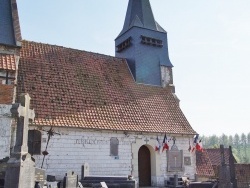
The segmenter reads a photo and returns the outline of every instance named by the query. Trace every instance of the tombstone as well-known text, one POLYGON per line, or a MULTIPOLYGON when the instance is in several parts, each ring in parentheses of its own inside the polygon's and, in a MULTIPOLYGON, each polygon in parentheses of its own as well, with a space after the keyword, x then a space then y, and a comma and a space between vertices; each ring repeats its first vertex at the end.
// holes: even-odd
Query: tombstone
POLYGON ((100 182, 101 186, 101 188, 108 188, 107 184, 104 182, 100 182))
POLYGON ((4 184, 5 180, 4 181, 5 177, 5 173, 7 168, 7 163, 9 159, 9 157, 7 157, 0 160, 0 188, 4 188, 4 184))
POLYGON ((64 178, 63 188, 76 188, 78 185, 78 176, 75 172, 74 174, 74 171, 69 171, 64 178))
POLYGON ((43 187, 46 181, 45 176, 45 170, 44 169, 36 168, 35 169, 35 181, 38 185, 39 184, 40 187, 43 187))
POLYGON ((171 150, 167 151, 168 170, 168 171, 173 172, 178 172, 183 171, 183 151, 178 149, 178 148, 175 143, 176 139, 174 137, 173 139, 174 143, 172 147, 171 146, 171 150))
POLYGON ((129 179, 128 180, 128 176, 88 176, 84 177, 84 180, 81 180, 81 185, 82 183, 83 187, 92 187, 97 188, 104 187, 105 185, 106 183, 107 187, 114 188, 133 188, 137 187, 136 180, 132 179, 133 178, 129 179), (103 183, 101 184, 100 182, 105 182, 105 184, 103 183))
MULTIPOLYGON (((47 182, 47 188, 58 188, 58 182, 47 182)), ((74 188, 75 188, 75 187, 74 186, 74 188)))
POLYGON ((221 166, 219 168, 219 181, 218 188, 233 188, 233 184, 231 183, 230 170, 229 166, 225 164, 224 145, 220 145, 221 159, 221 166))
POLYGON ((47 175, 47 181, 50 182, 55 182, 56 180, 55 176, 53 175, 47 175))
POLYGON ((78 182, 78 186, 81 188, 84 188, 82 184, 80 183, 82 182, 78 182))
POLYGON ((20 94, 20 103, 13 104, 11 110, 12 115, 17 118, 16 141, 14 148, 14 152, 12 153, 10 158, 7 163, 7 168, 5 176, 5 184, 4 188, 34 188, 35 184, 35 161, 28 152, 28 148, 27 144, 28 138, 28 129, 29 119, 34 120, 35 115, 34 110, 29 109, 30 107, 30 96, 27 94, 20 94))
POLYGON ((9 157, 6 157, 0 160, 0 178, 4 178, 5 176, 4 175, 7 168, 7 163, 9 159, 9 157))
POLYGON ((83 180, 85 176, 89 176, 89 164, 88 163, 84 163, 82 166, 81 176, 81 180, 83 180))

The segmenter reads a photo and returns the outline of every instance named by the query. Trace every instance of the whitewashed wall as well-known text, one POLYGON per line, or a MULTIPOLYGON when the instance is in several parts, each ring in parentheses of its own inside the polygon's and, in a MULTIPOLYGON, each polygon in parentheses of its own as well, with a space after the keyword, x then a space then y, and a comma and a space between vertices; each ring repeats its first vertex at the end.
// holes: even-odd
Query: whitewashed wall
POLYGON ((11 105, 2 105, 1 103, 0 108, 0 159, 4 158, 5 157, 9 157, 10 155, 10 149, 11 131, 11 121, 12 123, 11 115, 10 111, 11 105))
MULTIPOLYGON (((131 174, 136 178, 138 178, 138 174, 136 165, 138 165, 138 150, 134 149, 146 144, 145 139, 149 140, 147 146, 151 147, 151 157, 158 160, 155 164, 157 167, 152 174, 152 185, 163 185, 166 178, 171 174, 167 173, 167 165, 166 152, 160 153, 154 151, 156 134, 148 135, 133 133, 128 133, 126 136, 123 132, 109 131, 103 131, 87 130, 75 128, 55 128, 55 132, 61 133, 61 135, 54 135, 50 140, 47 151, 50 153, 45 158, 43 166, 46 170, 47 174, 55 175, 58 180, 62 179, 67 171, 72 170, 76 172, 80 177, 81 173, 81 165, 88 162, 90 170, 90 175, 96 175, 109 176, 113 175, 120 176, 126 176, 131 174), (110 138, 117 137, 119 141, 119 158, 110 155, 110 138)), ((184 156, 190 156, 192 160, 192 166, 185 166, 185 172, 180 174, 189 174, 192 179, 195 173, 195 158, 193 154, 188 152, 188 146, 189 138, 177 137, 176 143, 179 148, 184 150, 184 156)), ((45 150, 47 139, 47 133, 42 130, 42 151, 45 150)), ((41 167, 43 155, 35 155, 36 163, 36 167, 41 167)), ((163 140, 164 135, 159 135, 160 140, 163 140)), ((49 130, 49 127, 43 129, 49 130)))

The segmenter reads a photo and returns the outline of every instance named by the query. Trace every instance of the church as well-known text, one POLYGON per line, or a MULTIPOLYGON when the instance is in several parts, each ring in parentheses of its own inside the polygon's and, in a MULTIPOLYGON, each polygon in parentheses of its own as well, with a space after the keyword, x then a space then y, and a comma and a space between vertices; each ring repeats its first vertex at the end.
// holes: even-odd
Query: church
POLYGON ((19 101, 20 93, 28 93, 31 98, 31 107, 35 112, 35 120, 29 124, 29 137, 28 141, 29 153, 35 158, 36 166, 45 169, 47 174, 55 175, 60 180, 69 169, 80 175, 82 164, 89 164, 89 175, 104 176, 125 176, 132 175, 138 182, 139 186, 164 186, 165 180, 176 174, 194 179, 196 172, 196 155, 188 150, 193 142, 193 138, 196 134, 183 113, 180 107, 173 80, 172 64, 169 57, 168 48, 167 33, 155 20, 149 0, 129 0, 124 25, 115 38, 115 57, 59 46, 29 41, 22 39, 21 34, 16 0, 0 0, 0 133, 1 137, 0 146, 0 158, 10 156, 15 140, 16 122, 11 117, 10 112, 11 104, 19 101))

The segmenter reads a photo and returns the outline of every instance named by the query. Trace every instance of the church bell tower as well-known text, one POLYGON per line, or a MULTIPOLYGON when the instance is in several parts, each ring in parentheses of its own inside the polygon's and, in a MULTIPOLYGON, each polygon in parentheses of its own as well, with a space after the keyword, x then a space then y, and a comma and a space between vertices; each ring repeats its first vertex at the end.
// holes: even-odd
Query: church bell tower
POLYGON ((123 28, 118 36, 115 40, 116 50, 116 57, 126 58, 130 69, 137 83, 146 84, 165 87, 169 86, 173 87, 172 65, 169 58, 168 51, 167 32, 155 21, 154 17, 149 0, 129 0, 126 16, 123 28))

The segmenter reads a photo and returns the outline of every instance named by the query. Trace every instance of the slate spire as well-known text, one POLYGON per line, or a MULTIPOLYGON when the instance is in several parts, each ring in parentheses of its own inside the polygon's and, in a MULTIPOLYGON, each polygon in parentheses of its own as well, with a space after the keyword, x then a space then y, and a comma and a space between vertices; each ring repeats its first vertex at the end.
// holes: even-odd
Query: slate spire
POLYGON ((123 28, 119 35, 115 40, 116 50, 116 57, 126 58, 130 69, 137 83, 147 84, 151 85, 167 87, 168 86, 173 85, 172 70, 172 65, 169 58, 168 51, 167 33, 156 21, 154 17, 152 9, 149 0, 129 0, 128 6, 123 28))
POLYGON ((155 20, 154 17, 149 0, 129 0, 126 16, 123 28, 121 33, 120 34, 120 35, 127 31, 132 27, 135 26, 153 30, 157 31, 166 32, 155 20))
POLYGON ((0 0, 0 45, 15 46, 21 46, 21 35, 19 21, 17 6, 16 0, 0 0))

